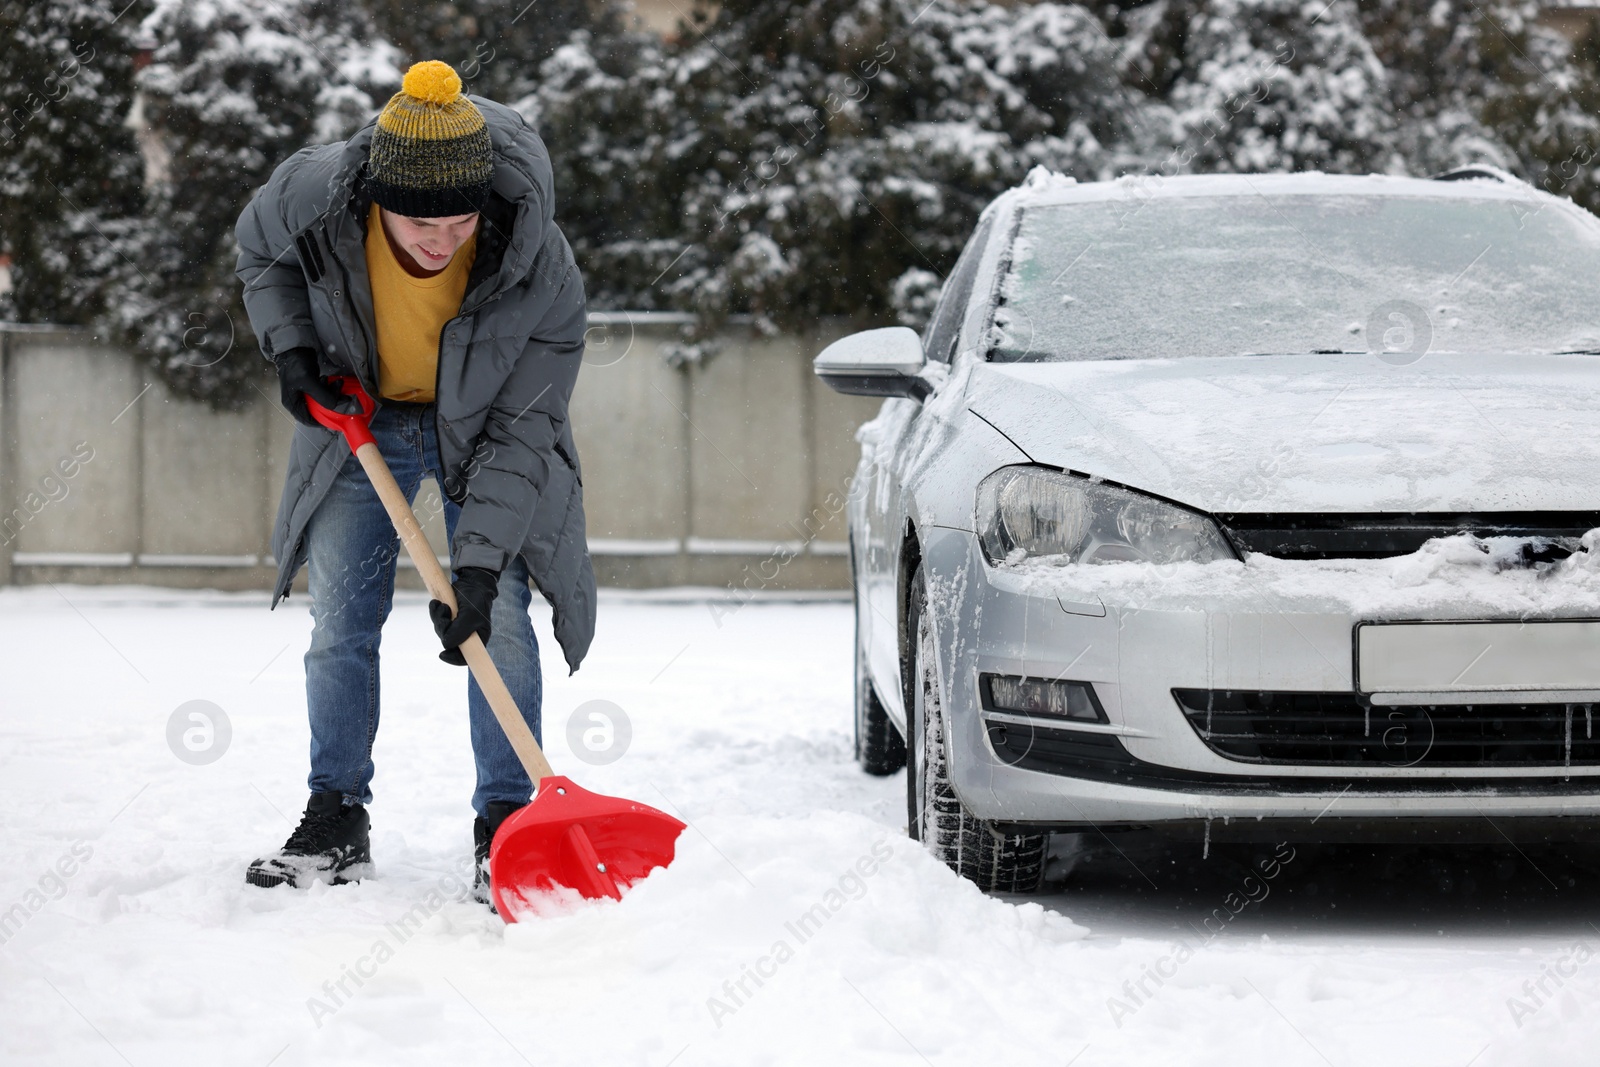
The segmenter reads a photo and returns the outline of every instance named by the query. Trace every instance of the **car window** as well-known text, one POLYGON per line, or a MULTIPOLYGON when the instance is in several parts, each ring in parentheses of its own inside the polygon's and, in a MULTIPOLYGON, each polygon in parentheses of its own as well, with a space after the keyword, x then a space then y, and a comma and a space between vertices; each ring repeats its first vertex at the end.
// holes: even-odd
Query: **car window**
POLYGON ((974 283, 984 247, 993 222, 993 214, 983 220, 965 247, 944 286, 936 310, 923 339, 925 358, 946 363, 951 359, 974 283))
POLYGON ((1353 352, 1544 353, 1600 349, 1600 219, 1569 205, 1457 195, 1302 194, 1289 196, 1160 197, 1130 208, 1125 201, 1039 206, 1023 211, 988 339, 990 360, 1006 362, 1353 352))

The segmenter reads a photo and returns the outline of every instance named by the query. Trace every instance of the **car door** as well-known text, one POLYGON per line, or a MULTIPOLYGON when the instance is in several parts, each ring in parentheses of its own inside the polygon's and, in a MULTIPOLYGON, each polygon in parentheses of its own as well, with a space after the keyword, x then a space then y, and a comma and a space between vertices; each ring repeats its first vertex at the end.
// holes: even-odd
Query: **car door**
MULTIPOLYGON (((904 476, 909 458, 903 445, 913 432, 923 407, 918 401, 900 399, 887 402, 868 441, 863 441, 869 485, 865 486, 861 589, 867 609, 863 621, 869 669, 876 691, 893 718, 903 726, 905 721, 901 684, 899 636, 901 540, 910 509, 904 494, 904 476)), ((947 280, 923 338, 924 355, 929 361, 948 364, 954 355, 994 216, 987 214, 969 240, 947 280)))

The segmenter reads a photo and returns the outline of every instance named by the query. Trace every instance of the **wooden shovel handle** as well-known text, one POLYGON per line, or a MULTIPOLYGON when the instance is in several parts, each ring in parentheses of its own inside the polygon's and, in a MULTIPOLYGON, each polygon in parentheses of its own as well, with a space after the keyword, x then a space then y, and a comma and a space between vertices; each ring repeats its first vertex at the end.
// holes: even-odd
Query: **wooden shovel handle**
MULTIPOLYGON (((409 555, 432 597, 446 604, 455 616, 458 607, 454 592, 407 499, 393 477, 376 445, 369 440, 355 448, 354 452, 384 505, 409 555)), ((471 671, 534 786, 554 773, 478 635, 474 632, 461 644, 460 649, 471 671)))

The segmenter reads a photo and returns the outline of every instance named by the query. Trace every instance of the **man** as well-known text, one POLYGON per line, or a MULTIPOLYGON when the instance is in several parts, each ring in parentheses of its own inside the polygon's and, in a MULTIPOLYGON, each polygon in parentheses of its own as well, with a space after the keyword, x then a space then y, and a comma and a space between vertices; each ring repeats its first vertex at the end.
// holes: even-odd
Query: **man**
MULTIPOLYGON (((350 376, 380 403, 371 423, 379 450, 412 500, 426 476, 442 485, 459 615, 435 600, 429 607, 448 663, 464 664, 458 645, 471 633, 480 634, 536 737, 540 734, 541 676, 529 609, 531 577, 553 609, 554 632, 575 671, 593 638, 595 585, 586 545, 580 474, 566 409, 582 357, 586 322, 583 284, 569 247, 553 220, 551 167, 541 139, 513 110, 463 93, 451 67, 434 60, 414 65, 380 115, 346 142, 303 149, 282 163, 242 213, 236 228, 245 304, 262 349, 277 369, 283 403, 298 421, 272 543, 279 569, 274 606, 307 560, 314 630, 305 660, 311 737, 310 797, 300 824, 280 851, 250 864, 246 881, 261 886, 356 880, 368 871, 373 742, 379 719, 379 638, 391 606, 398 542, 382 504, 343 440, 311 419, 306 399, 340 410, 356 410, 328 378, 350 376)), ((532 786, 476 684, 468 679, 468 716, 476 766, 474 839, 481 900, 489 845, 502 820, 529 801, 532 786)))

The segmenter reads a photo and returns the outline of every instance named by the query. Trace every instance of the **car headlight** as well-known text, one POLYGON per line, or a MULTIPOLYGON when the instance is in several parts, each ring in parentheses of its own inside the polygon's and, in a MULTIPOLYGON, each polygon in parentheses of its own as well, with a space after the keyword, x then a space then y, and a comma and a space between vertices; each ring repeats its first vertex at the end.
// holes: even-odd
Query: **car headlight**
POLYGON ((1048 469, 1024 466, 1003 468, 987 477, 979 484, 976 519, 981 545, 990 563, 1016 562, 1035 557, 1061 557, 1075 563, 1212 561, 1238 558, 1214 521, 1204 515, 1134 492, 1048 469))

